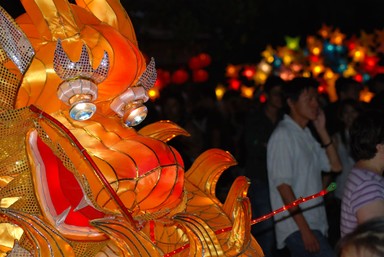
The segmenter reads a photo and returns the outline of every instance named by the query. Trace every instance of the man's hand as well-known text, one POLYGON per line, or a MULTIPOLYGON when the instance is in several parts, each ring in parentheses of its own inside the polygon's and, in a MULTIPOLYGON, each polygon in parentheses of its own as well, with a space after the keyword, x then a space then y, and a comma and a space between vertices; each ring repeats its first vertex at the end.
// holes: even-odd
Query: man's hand
POLYGON ((316 237, 311 230, 308 228, 300 230, 305 249, 309 252, 314 253, 319 251, 320 250, 320 246, 318 241, 316 237))
MULTIPOLYGON (((301 212, 298 207, 294 207, 287 210, 294 216, 292 216, 298 227, 300 231, 303 241, 306 250, 310 252, 316 252, 320 250, 320 246, 318 241, 301 212)), ((296 198, 290 185, 283 183, 277 187, 278 190, 283 200, 284 204, 287 204, 294 201, 296 198)))
POLYGON ((319 133, 327 128, 325 126, 326 122, 326 118, 324 113, 322 109, 319 109, 319 112, 316 120, 313 121, 313 124, 315 128, 319 133))

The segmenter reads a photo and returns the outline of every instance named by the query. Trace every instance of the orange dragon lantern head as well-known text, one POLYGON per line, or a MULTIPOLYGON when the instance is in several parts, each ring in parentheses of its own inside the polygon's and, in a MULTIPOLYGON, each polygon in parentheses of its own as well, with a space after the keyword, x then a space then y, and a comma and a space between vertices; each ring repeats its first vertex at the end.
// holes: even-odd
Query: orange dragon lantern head
POLYGON ((66 1, 21 1, 27 13, 18 18, 17 22, 28 38, 35 52, 34 58, 24 75, 23 81, 17 96, 16 109, 33 104, 50 114, 54 113, 60 110, 69 110, 73 119, 78 120, 87 120, 96 112, 106 115, 110 115, 112 110, 120 116, 125 116, 127 125, 137 123, 142 114, 135 119, 129 120, 127 110, 140 103, 148 100, 146 92, 154 83, 156 79, 156 72, 153 59, 147 67, 144 57, 138 48, 134 31, 131 23, 125 11, 118 1, 78 1, 78 5, 71 5, 66 1))
POLYGON ((139 49, 131 22, 119 0, 77 0, 75 5, 65 0, 20 0, 26 12, 14 20, 0 6, 0 232, 0 256, 75 257, 118 257, 213 256, 262 256, 262 250, 250 234, 251 220, 250 204, 246 194, 250 182, 244 177, 239 177, 234 183, 224 204, 215 197, 215 188, 222 171, 237 163, 230 153, 217 149, 211 149, 201 154, 186 174, 180 154, 166 142, 179 135, 189 135, 184 129, 169 121, 161 121, 148 125, 137 131, 133 127, 145 118, 147 110, 144 104, 148 99, 148 90, 155 84, 156 72, 154 59, 146 61, 139 49))
POLYGON ((12 93, 3 89, 7 102, 3 103, 3 110, 20 110, 27 107, 41 118, 33 121, 25 139, 27 156, 32 172, 31 177, 39 206, 42 216, 68 238, 76 240, 86 239, 99 241, 104 235, 91 227, 90 220, 120 213, 130 221, 132 226, 137 228, 145 220, 166 215, 183 201, 183 163, 177 151, 160 140, 138 134, 131 126, 137 125, 145 118, 147 110, 143 104, 148 100, 147 91, 154 85, 156 78, 155 64, 153 59, 147 64, 138 47, 131 22, 119 1, 77 1, 77 6, 64 0, 22 1, 26 13, 17 18, 16 23, 2 10, 2 24, 7 29, 2 39, 2 46, 7 57, 5 62, 15 79, 21 78, 20 84, 13 83, 12 93), (17 66, 12 68, 11 61, 17 66))

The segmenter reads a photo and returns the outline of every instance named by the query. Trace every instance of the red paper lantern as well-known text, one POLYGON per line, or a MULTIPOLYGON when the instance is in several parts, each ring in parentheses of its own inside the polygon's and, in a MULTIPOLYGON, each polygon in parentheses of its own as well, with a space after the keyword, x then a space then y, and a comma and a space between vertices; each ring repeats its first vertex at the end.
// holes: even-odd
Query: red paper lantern
POLYGON ((199 58, 200 68, 203 68, 209 66, 211 63, 211 59, 210 55, 209 55, 205 53, 201 53, 197 56, 198 60, 199 58))
POLYGON ((309 55, 309 57, 308 57, 310 61, 315 63, 319 62, 320 59, 318 55, 309 55))
POLYGON ((192 70, 197 70, 201 68, 202 68, 201 61, 199 57, 197 56, 193 56, 195 57, 191 57, 188 63, 189 68, 192 70))
POLYGON ((361 82, 363 81, 363 76, 361 74, 357 74, 353 77, 356 81, 361 82))
POLYGON ((177 69, 172 75, 172 82, 176 84, 182 84, 186 82, 189 78, 189 76, 188 72, 184 69, 177 69))
POLYGON ((171 76, 170 72, 162 69, 157 69, 157 78, 155 86, 161 89, 162 88, 167 85, 171 82, 171 76))
POLYGON ((201 69, 193 71, 193 81, 199 83, 206 82, 208 80, 209 76, 208 72, 207 71, 203 69, 201 69))
POLYGON ((320 85, 318 88, 318 93, 321 94, 326 93, 326 86, 324 85, 320 85))
POLYGON ((376 72, 377 62, 378 64, 379 58, 375 56, 366 56, 364 60, 364 68, 366 72, 371 73, 371 74, 376 72))
POLYGON ((229 88, 233 90, 237 90, 236 91, 240 89, 241 83, 238 79, 230 79, 229 82, 229 88))
POLYGON ((255 68, 253 67, 246 67, 243 72, 242 75, 246 77, 248 79, 252 79, 256 72, 255 68))
POLYGON ((259 102, 261 103, 265 103, 267 101, 267 97, 266 96, 263 92, 259 97, 259 102))

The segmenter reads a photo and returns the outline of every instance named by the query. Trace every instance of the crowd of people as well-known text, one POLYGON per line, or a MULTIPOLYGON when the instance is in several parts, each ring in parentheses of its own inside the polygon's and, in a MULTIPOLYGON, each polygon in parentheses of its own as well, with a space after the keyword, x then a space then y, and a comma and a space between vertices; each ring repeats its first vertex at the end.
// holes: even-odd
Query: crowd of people
MULTIPOLYGON (((359 228, 366 222, 378 217, 384 217, 384 105, 384 75, 380 74, 364 85, 350 78, 340 77, 335 84, 337 101, 331 103, 325 95, 320 95, 317 90, 318 82, 311 78, 295 78, 290 81, 285 81, 276 76, 271 76, 267 79, 260 92, 265 96, 265 102, 260 102, 258 97, 251 99, 245 98, 237 91, 228 91, 219 102, 213 91, 201 86, 192 85, 169 87, 163 90, 160 101, 152 106, 149 116, 149 122, 157 120, 171 120, 188 131, 191 136, 172 139, 170 143, 180 151, 185 162, 186 172, 198 155, 210 148, 218 148, 229 151, 238 160, 238 165, 224 172, 217 186, 217 196, 223 202, 234 178, 241 175, 248 177, 251 182, 248 193, 252 206, 253 218, 258 218, 299 198, 317 193, 334 181, 338 189, 322 198, 314 199, 252 226, 252 233, 259 243, 267 257, 274 256, 319 256, 346 256, 343 247, 351 246, 350 242, 360 235, 359 228), (375 95, 369 103, 361 101, 359 95, 365 86, 375 95)), ((373 247, 367 249, 363 251, 371 251, 373 255, 377 249, 373 247)))

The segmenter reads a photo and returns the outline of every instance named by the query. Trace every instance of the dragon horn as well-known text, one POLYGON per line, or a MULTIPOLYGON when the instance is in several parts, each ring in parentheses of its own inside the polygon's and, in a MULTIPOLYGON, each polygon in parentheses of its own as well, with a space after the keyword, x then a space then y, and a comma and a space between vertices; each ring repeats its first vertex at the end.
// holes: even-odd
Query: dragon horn
POLYGON ((42 38, 44 38, 47 40, 56 40, 59 38, 67 38, 72 37, 79 33, 83 25, 78 18, 75 13, 71 9, 69 2, 65 0, 21 0, 21 2, 28 15, 33 18, 32 21, 40 34, 42 38))
POLYGON ((86 9, 95 15, 99 20, 108 24, 116 29, 136 46, 138 46, 136 35, 131 21, 125 9, 121 4, 119 0, 76 0, 76 4, 86 9))
POLYGON ((2 32, 0 36, 0 43, 1 47, 4 51, 8 57, 17 67, 22 74, 26 71, 35 53, 29 40, 7 12, 2 8, 0 8, 0 28, 2 32))
POLYGON ((0 7, 0 31, 3 33, 0 33, 0 81, 1 85, 0 90, 1 101, 0 102, 0 111, 9 110, 14 109, 15 100, 19 87, 22 76, 28 68, 35 54, 34 50, 30 42, 23 32, 8 13, 4 9, 0 7), (5 66, 4 64, 10 61, 11 60, 16 67, 5 66))

